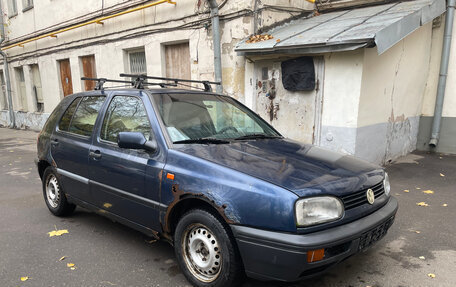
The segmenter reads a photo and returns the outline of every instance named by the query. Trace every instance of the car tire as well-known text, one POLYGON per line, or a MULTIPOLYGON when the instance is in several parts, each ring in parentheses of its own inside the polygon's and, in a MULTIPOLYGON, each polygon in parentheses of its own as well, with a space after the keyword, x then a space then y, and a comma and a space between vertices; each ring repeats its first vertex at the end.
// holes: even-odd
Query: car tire
POLYGON ((55 170, 53 167, 47 167, 43 173, 42 182, 43 193, 46 204, 51 213, 57 216, 67 216, 73 213, 76 207, 77 206, 68 202, 64 192, 63 187, 60 183, 59 179, 55 170))
POLYGON ((185 276, 194 286, 203 287, 239 286, 244 276, 244 272, 242 262, 234 240, 231 236, 227 225, 210 212, 199 209, 195 209, 188 212, 181 217, 176 227, 174 235, 174 248, 178 263, 185 276))

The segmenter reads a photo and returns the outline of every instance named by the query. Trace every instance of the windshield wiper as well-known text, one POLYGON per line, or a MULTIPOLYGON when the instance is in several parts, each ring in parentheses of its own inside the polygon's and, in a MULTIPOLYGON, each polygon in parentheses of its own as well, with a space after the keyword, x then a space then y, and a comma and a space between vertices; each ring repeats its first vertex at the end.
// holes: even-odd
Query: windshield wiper
POLYGON ((268 139, 283 138, 280 136, 271 135, 263 134, 250 134, 248 135, 241 136, 233 139, 236 140, 253 139, 268 139))
POLYGON ((192 139, 181 140, 173 142, 175 144, 198 143, 205 144, 226 144, 230 142, 226 140, 225 140, 207 137, 206 138, 202 138, 192 139))

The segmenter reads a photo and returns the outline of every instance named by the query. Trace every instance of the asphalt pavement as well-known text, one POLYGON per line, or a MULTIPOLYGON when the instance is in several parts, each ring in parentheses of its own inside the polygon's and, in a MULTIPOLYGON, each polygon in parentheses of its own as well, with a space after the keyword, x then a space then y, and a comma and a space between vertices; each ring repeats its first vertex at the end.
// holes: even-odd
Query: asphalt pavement
MULTIPOLYGON (((41 184, 33 160, 36 154, 37 132, 0 128, 0 287, 21 286, 190 286, 177 266, 172 247, 165 242, 155 241, 136 231, 80 208, 71 217, 63 218, 54 217, 47 209, 42 194, 41 184), (67 229, 69 233, 49 238, 48 231, 67 229), (67 266, 68 262, 74 264, 74 270, 67 266)), ((392 183, 392 193, 399 201, 399 210, 394 224, 385 238, 370 249, 343 262, 325 275, 309 280, 293 283, 262 282, 248 279, 242 287, 277 286, 305 286, 309 287, 342 286, 456 286, 456 156, 440 154, 413 153, 386 167, 392 183), (417 206, 422 201, 429 206, 417 206)))

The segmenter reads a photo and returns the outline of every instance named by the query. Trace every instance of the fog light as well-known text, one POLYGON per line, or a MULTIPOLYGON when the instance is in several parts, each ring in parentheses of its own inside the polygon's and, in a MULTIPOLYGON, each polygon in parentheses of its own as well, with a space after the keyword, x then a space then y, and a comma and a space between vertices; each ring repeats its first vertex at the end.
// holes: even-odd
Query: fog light
POLYGON ((307 252, 307 262, 310 263, 322 260, 324 257, 324 249, 320 249, 316 250, 312 250, 307 252))

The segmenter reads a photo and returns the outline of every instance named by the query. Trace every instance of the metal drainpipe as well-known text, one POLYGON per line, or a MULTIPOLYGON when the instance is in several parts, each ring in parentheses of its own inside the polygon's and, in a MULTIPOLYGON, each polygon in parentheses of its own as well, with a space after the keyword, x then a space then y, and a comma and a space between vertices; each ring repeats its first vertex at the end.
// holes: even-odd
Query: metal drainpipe
POLYGON ((429 144, 432 147, 436 147, 438 144, 440 133, 442 114, 444 99, 446 84, 450 52, 451 48, 452 32, 453 28, 454 12, 456 0, 448 0, 447 5, 447 10, 445 20, 444 36, 443 43, 441 60, 440 67, 440 72, 437 92, 435 108, 433 121, 432 128, 431 138, 429 144))
POLYGON ((259 0, 255 0, 254 5, 254 34, 255 36, 258 32, 259 21, 258 12, 259 0))
MULTIPOLYGON (((215 81, 222 83, 222 74, 221 51, 221 44, 219 18, 219 14, 218 5, 216 0, 208 0, 211 9, 212 29, 213 38, 214 54, 214 63, 215 77, 215 81)), ((216 86, 216 92, 222 94, 223 90, 222 84, 216 86)))
MULTIPOLYGON (((3 56, 4 68, 4 73, 6 85, 6 89, 8 100, 8 106, 10 118, 10 127, 12 128, 16 128, 16 124, 14 112, 12 103, 11 88, 9 73, 9 69, 8 65, 7 56, 4 52, 0 50, 0 54, 3 56)), ((0 13, 2 13, 2 15, 0 15, 0 34, 1 32, 0 41, 0 47, 3 42, 5 33, 4 26, 3 16, 2 1, 0 1, 0 13)))

